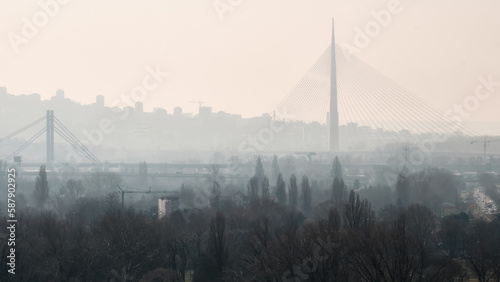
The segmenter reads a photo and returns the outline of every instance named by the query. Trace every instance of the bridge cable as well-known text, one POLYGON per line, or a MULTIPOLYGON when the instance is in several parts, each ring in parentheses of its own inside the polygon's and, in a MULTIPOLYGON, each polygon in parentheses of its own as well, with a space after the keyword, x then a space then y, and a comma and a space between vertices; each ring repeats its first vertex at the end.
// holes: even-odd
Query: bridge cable
MULTIPOLYGON (((373 116, 372 111, 367 105, 367 104, 359 94, 359 93, 363 93, 367 92, 362 90, 359 84, 355 83, 348 83, 351 82, 350 76, 353 72, 352 69, 352 65, 349 65, 349 61, 348 63, 342 55, 339 60, 341 64, 345 62, 348 65, 344 68, 346 71, 345 81, 346 83, 346 95, 350 100, 351 93, 355 93, 353 100, 352 105, 360 105, 360 109, 363 113, 362 115, 366 118, 370 119, 375 123, 375 127, 369 122, 368 122, 374 131, 377 130, 377 126, 383 130, 384 130, 383 124, 378 124, 377 119, 373 116)), ((393 134, 396 129, 393 124, 389 121, 389 128, 393 134)), ((383 110, 382 113, 385 117, 385 113, 383 110)), ((375 133, 375 137, 376 136, 380 135, 375 133)), ((357 109, 358 107, 353 106, 357 109)), ((378 138, 379 142, 381 140, 378 138)))
POLYGON ((310 77, 314 77, 313 73, 314 73, 318 65, 322 63, 324 55, 328 53, 328 48, 323 53, 306 72, 302 77, 302 78, 294 87, 289 93, 278 105, 274 110, 279 112, 283 109, 289 112, 289 107, 293 109, 296 104, 297 100, 300 99, 301 95, 304 91, 306 89, 310 88, 310 81, 305 79, 310 77))
POLYGON ((54 118, 56 122, 67 135, 77 144, 90 155, 100 164, 102 162, 79 140, 76 137, 58 118, 54 116, 54 118))
POLYGON ((61 128, 57 127, 54 127, 55 131, 71 145, 81 153, 87 158, 93 162, 95 162, 99 163, 98 159, 84 146, 75 141, 73 137, 72 137, 66 132, 61 128))
POLYGON ((79 146, 72 141, 66 134, 58 128, 56 127, 54 127, 55 132, 61 137, 65 140, 79 153, 83 156, 85 157, 95 164, 97 161, 90 155, 85 151, 80 148, 80 146, 79 146))
POLYGON ((37 120, 19 129, 4 137, 0 138, 0 142, 2 142, 24 131, 34 126, 39 123, 45 119, 45 117, 42 117, 37 120))
MULTIPOLYGON (((398 90, 397 94, 395 88, 387 85, 381 84, 379 80, 373 79, 376 75, 370 70, 363 69, 358 72, 362 72, 367 81, 372 85, 377 85, 377 87, 384 90, 383 93, 385 93, 384 100, 391 104, 394 110, 404 117, 405 116, 410 118, 410 122, 414 124, 402 122, 405 129, 412 128, 416 129, 416 133, 425 133, 429 130, 419 122, 417 121, 421 118, 423 109, 418 105, 412 105, 408 108, 408 100, 402 100, 401 96, 398 90), (414 122, 418 122, 416 127, 415 125, 414 122), (417 114, 415 110, 419 111, 417 114)), ((443 128, 436 124, 437 127, 442 130, 443 128)), ((358 60, 354 59, 359 62, 358 60)))
POLYGON ((351 82, 350 76, 351 70, 349 66, 346 73, 345 84, 345 95, 348 101, 349 101, 349 105, 353 105, 353 108, 358 112, 360 116, 360 121, 364 118, 372 130, 372 136, 380 143, 382 143, 381 136, 375 132, 379 128, 384 128, 378 124, 377 119, 372 115, 371 110, 367 107, 365 102, 361 99, 358 84, 354 83, 348 83, 351 82), (352 93, 356 93, 353 96, 352 93))
MULTIPOLYGON (((416 128, 412 125, 397 121, 393 114, 398 113, 400 117, 408 116, 410 112, 401 110, 406 106, 404 104, 397 101, 393 99, 387 99, 383 93, 386 93, 383 88, 376 84, 372 83, 369 79, 369 74, 358 69, 358 66, 351 64, 355 68, 351 73, 361 74, 364 78, 360 81, 364 84, 358 83, 352 83, 355 87, 360 89, 360 93, 364 93, 369 92, 371 97, 375 96, 380 101, 386 102, 385 106, 386 105, 390 105, 390 109, 383 109, 380 107, 380 103, 378 103, 379 107, 378 107, 380 114, 386 118, 386 123, 390 125, 390 129, 396 133, 402 129, 406 129, 415 134, 416 134, 420 131, 425 131, 425 128, 416 128)), ((371 116, 372 119, 378 120, 378 118, 371 116)), ((350 78, 353 76, 352 75, 346 76, 350 78)))
POLYGON ((46 127, 44 127, 32 137, 22 145, 16 150, 7 157, 4 159, 7 160, 11 158, 11 157, 16 155, 23 151, 23 150, 35 140, 39 137, 46 131, 46 127))
MULTIPOLYGON (((419 109, 433 117, 438 118, 438 120, 444 120, 443 115, 440 115, 441 111, 421 98, 414 94, 410 91, 400 85, 379 71, 375 69, 360 59, 355 57, 356 60, 361 64, 365 66, 365 68, 370 69, 374 74, 378 81, 387 85, 389 85, 400 91, 399 93, 404 95, 408 100, 414 102, 412 103, 418 104, 419 109)), ((471 134, 477 134, 471 130, 464 126, 462 126, 462 130, 471 134)))
POLYGON ((82 144, 75 138, 77 137, 72 136, 70 132, 66 129, 62 127, 62 123, 61 123, 58 121, 56 121, 56 124, 62 128, 55 127, 55 129, 59 130, 58 133, 61 137, 65 138, 66 141, 73 145, 73 144, 77 144, 76 145, 80 151, 85 152, 85 155, 88 159, 87 155, 88 155, 92 156, 91 152, 82 144), (64 136, 61 135, 65 134, 64 135, 64 136))

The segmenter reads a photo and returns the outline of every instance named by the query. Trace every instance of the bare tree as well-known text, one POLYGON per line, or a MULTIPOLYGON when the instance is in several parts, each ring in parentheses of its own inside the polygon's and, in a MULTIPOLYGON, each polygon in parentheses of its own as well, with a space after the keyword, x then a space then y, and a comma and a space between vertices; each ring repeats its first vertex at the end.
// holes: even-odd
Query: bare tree
POLYGON ((292 174, 295 173, 296 169, 295 162, 295 157, 292 155, 287 155, 284 160, 283 165, 282 172, 286 179, 287 176, 292 174))
POLYGON ((217 271, 221 277, 226 266, 228 258, 228 251, 226 243, 225 217, 219 212, 217 212, 216 216, 211 220, 210 224, 209 239, 208 252, 215 260, 217 267, 217 271))
POLYGON ((339 156, 335 156, 334 160, 332 164, 332 166, 331 175, 333 179, 338 178, 338 179, 342 179, 342 168, 341 163, 338 157, 339 156))
POLYGON ((212 164, 208 169, 209 173, 207 177, 207 183, 210 187, 212 195, 214 199, 214 205, 216 209, 219 209, 221 190, 221 185, 224 181, 225 179, 223 175, 221 174, 220 170, 220 166, 216 164, 212 164))
POLYGON ((267 176, 264 176, 262 184, 262 198, 269 198, 270 196, 269 180, 268 180, 267 176))
POLYGON ((86 190, 84 185, 83 184, 82 180, 77 180, 71 179, 66 182, 66 183, 62 188, 62 194, 67 198, 69 202, 73 203, 77 201, 80 198, 84 196, 86 190))
POLYGON ((61 192, 57 193, 56 193, 49 197, 48 201, 49 203, 54 209, 57 213, 59 217, 60 218, 64 218, 64 216, 66 212, 68 203, 67 202, 64 196, 61 192))
POLYGON ((432 233, 435 228, 434 220, 435 218, 434 214, 426 207, 415 203, 408 208, 406 220, 406 224, 409 236, 412 240, 418 259, 418 281, 422 281, 424 268, 431 254, 432 250, 433 237, 432 233))
POLYGON ((335 176, 334 181, 332 187, 332 199, 335 206, 343 202, 346 196, 347 190, 344 182, 342 178, 336 177, 335 176))
POLYGON ((296 209, 298 202, 298 191, 297 180, 295 174, 292 174, 290 178, 289 197, 290 206, 294 209, 296 209))
POLYGON ((471 265, 474 272, 479 281, 483 282, 491 280, 495 274, 494 269, 495 267, 495 263, 498 263, 498 259, 494 259, 500 254, 494 252, 497 251, 491 247, 495 246, 495 241, 498 240, 491 231, 487 223, 482 221, 479 221, 474 223, 471 234, 467 236, 464 243, 465 255, 467 262, 471 265))
POLYGON ((108 193, 115 191, 117 185, 121 183, 122 181, 121 177, 115 173, 98 171, 93 173, 85 180, 88 186, 91 190, 94 193, 98 196, 102 196, 108 193))
POLYGON ((404 207, 406 208, 409 204, 409 200, 410 184, 407 176, 401 173, 398 176, 398 177, 396 185, 397 201, 399 207, 404 207))
POLYGON ((360 188, 361 187, 359 179, 356 178, 353 185, 353 189, 354 191, 358 191, 360 188))
POLYGON ((462 255, 463 246, 466 236, 467 228, 469 223, 469 219, 466 213, 460 213, 462 214, 446 216, 442 219, 440 229, 441 229, 438 234, 442 243, 442 248, 445 253, 451 258, 455 258, 462 255))
POLYGON ((33 193, 34 199, 36 203, 37 207, 41 208, 42 210, 49 197, 49 188, 47 179, 47 175, 45 165, 42 165, 40 168, 38 177, 36 179, 35 185, 35 189, 33 193))
POLYGON ((146 162, 144 161, 145 162, 140 162, 139 167, 139 180, 141 185, 147 185, 148 173, 148 166, 146 162))
POLYGON ((371 208, 371 204, 366 200, 360 200, 359 194, 357 194, 351 190, 349 194, 348 201, 345 205, 344 211, 345 227, 348 229, 353 229, 364 228, 366 229, 371 228, 374 223, 375 215, 371 208))
POLYGON ((276 194, 278 202, 283 205, 286 203, 286 199, 287 195, 286 194, 285 183, 282 177, 282 175, 283 174, 279 173, 276 186, 276 194))
POLYGON ((258 188, 259 190, 258 182, 258 178, 256 175, 252 177, 247 185, 248 192, 248 196, 250 200, 251 201, 256 201, 254 200, 258 199, 258 188))
POLYGON ((260 154, 257 158, 256 162, 255 171, 255 176, 257 177, 258 181, 258 186, 259 190, 262 189, 263 183, 264 178, 265 174, 262 161, 260 154))
POLYGON ((307 176, 303 176, 301 184, 301 191, 302 209, 303 211, 306 215, 310 213, 312 209, 312 195, 311 188, 309 184, 309 180, 307 176))
POLYGON ((272 165, 272 178, 271 180, 272 182, 277 181, 278 176, 280 172, 280 169, 278 159, 276 155, 273 156, 272 165))
POLYGON ((341 163, 338 157, 336 155, 332 164, 331 175, 333 179, 332 190, 332 200, 335 206, 336 206, 340 203, 345 199, 347 195, 347 191, 342 175, 342 168, 341 163))

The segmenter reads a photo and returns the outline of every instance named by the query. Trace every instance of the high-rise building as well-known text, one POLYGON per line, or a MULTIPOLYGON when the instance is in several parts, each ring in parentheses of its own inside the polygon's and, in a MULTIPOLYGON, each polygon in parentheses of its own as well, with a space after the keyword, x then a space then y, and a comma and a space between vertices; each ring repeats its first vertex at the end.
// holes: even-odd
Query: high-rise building
POLYGON ((181 117, 183 113, 182 110, 182 108, 180 107, 175 107, 174 110, 173 115, 177 117, 181 117))
POLYGON ((199 117, 202 118, 209 118, 211 116, 212 112, 212 108, 210 107, 199 107, 199 117))
POLYGON ((179 208, 180 200, 178 196, 165 196, 167 197, 162 197, 158 199, 158 218, 160 219, 169 214, 178 210, 179 208))
POLYGON ((64 99, 65 97, 64 90, 60 89, 59 88, 56 92, 56 97, 59 99, 64 99))
POLYGON ((136 102, 135 105, 135 112, 138 113, 143 113, 143 103, 141 102, 136 102))
POLYGON ((100 107, 104 107, 104 102, 105 100, 103 95, 100 95, 96 96, 96 105, 100 107))

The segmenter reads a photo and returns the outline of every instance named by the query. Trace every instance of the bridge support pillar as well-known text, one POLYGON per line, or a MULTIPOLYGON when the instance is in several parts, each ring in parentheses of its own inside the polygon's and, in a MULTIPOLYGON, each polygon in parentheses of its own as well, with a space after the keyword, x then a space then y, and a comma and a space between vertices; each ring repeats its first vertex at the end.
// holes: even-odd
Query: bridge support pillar
POLYGON ((47 163, 53 163, 54 159, 54 115, 53 110, 47 110, 47 114, 46 121, 47 121, 46 128, 46 132, 47 136, 46 140, 47 150, 46 148, 47 156, 47 163))
POLYGON ((328 146, 330 151, 335 152, 339 152, 339 120, 337 100, 337 88, 336 65, 335 46, 334 23, 332 18, 332 32, 331 55, 331 62, 330 95, 330 101, 329 122, 328 124, 329 128, 329 138, 328 146))

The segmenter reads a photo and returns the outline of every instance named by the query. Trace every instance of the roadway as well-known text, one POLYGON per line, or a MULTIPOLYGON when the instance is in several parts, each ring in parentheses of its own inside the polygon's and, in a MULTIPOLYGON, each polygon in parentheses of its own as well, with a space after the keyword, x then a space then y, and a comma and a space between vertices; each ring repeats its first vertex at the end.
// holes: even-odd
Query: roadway
POLYGON ((476 187, 473 192, 474 198, 476 203, 480 209, 482 215, 489 220, 489 219, 486 215, 496 214, 500 213, 500 212, 496 204, 492 201, 490 197, 485 194, 483 188, 481 187, 476 187))

